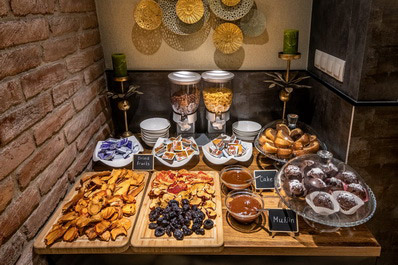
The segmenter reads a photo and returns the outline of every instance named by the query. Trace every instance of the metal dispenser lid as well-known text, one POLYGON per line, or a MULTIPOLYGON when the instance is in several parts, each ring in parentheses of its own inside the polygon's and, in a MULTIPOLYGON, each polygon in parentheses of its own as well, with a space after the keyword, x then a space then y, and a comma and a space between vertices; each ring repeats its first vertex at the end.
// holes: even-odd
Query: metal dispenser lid
POLYGON ((202 73, 202 78, 206 81, 216 83, 223 83, 231 80, 234 78, 234 74, 230 72, 226 71, 218 70, 212 70, 214 71, 209 71, 202 73))
POLYGON ((171 82, 175 84, 182 85, 191 85, 199 83, 201 79, 201 75, 200 74, 188 71, 177 71, 179 72, 174 72, 169 74, 168 77, 171 82))

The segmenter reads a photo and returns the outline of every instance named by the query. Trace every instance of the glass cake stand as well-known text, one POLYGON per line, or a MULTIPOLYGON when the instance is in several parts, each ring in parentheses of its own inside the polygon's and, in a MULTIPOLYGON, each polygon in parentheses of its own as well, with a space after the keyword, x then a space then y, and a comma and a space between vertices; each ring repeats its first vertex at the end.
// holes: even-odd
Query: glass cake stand
MULTIPOLYGON (((294 157, 293 155, 288 159, 281 158, 274 154, 266 152, 261 146, 259 139, 265 130, 269 128, 275 128, 277 124, 283 123, 289 126, 289 127, 300 128, 304 133, 308 133, 317 136, 317 139, 320 145, 320 149, 318 150, 327 150, 327 148, 325 144, 320 140, 318 136, 312 128, 303 122, 297 121, 298 117, 299 116, 295 115, 297 117, 295 121, 291 121, 290 119, 288 123, 287 123, 282 120, 277 120, 267 124, 267 125, 262 128, 255 139, 254 144, 257 150, 265 156, 275 161, 279 164, 279 167, 284 164, 288 162, 289 160, 290 159, 294 157)), ((289 113, 288 118, 293 115, 289 113)))
MULTIPOLYGON (((346 164, 332 156, 331 152, 325 151, 317 151, 319 153, 300 156, 291 160, 282 167, 275 178, 275 189, 284 204, 299 215, 302 216, 309 225, 315 228, 313 223, 319 224, 334 228, 358 226, 370 220, 374 214, 376 209, 376 199, 373 192, 356 171, 346 164), (334 176, 338 176, 342 172, 350 171, 355 174, 357 180, 366 190, 367 195, 363 205, 357 209, 354 213, 349 215, 344 214, 340 211, 327 215, 318 214, 314 210, 307 202, 305 196, 309 196, 307 195, 299 197, 292 197, 292 195, 287 194, 286 189, 285 181, 292 181, 285 174, 285 168, 291 165, 295 165, 299 167, 304 177, 302 183, 304 182, 309 168, 303 169, 303 165, 304 161, 312 161, 316 163, 312 166, 314 167, 324 168, 324 166, 331 163, 337 167, 338 171, 334 176)), ((318 189, 320 191, 331 193, 330 187, 318 189)), ((311 192, 316 192, 318 190, 316 189, 311 188, 311 192)), ((344 190, 346 189, 347 185, 344 185, 344 190)), ((329 177, 328 173, 326 178, 329 177)))

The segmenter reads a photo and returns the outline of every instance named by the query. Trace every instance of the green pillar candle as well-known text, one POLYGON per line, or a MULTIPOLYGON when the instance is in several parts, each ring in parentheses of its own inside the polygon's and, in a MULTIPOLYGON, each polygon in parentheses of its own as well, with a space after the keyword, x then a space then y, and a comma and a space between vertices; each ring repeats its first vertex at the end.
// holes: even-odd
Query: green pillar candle
POLYGON ((284 32, 283 51, 283 53, 288 54, 296 54, 298 51, 298 41, 299 31, 294 29, 286 29, 284 32))
POLYGON ((112 54, 112 60, 115 77, 123 77, 127 76, 127 69, 126 58, 125 54, 121 53, 114 53, 116 54, 112 54))

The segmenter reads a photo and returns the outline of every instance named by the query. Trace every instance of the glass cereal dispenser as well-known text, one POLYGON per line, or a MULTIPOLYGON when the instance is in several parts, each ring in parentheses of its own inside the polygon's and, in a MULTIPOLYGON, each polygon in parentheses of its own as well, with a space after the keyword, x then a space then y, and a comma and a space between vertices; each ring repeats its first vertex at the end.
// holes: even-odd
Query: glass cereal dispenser
POLYGON ((209 71, 202 73, 203 85, 203 95, 204 103, 206 107, 206 117, 208 121, 208 133, 226 133, 226 122, 229 120, 230 116, 229 110, 232 104, 233 95, 232 82, 234 75, 233 73, 225 71, 216 70, 214 71, 209 71))
POLYGON ((177 125, 177 134, 191 134, 195 133, 195 123, 197 119, 197 110, 199 106, 200 100, 200 82, 201 78, 200 74, 192 72, 186 71, 178 71, 178 72, 169 73, 168 77, 171 83, 171 102, 173 110, 173 119, 177 125))

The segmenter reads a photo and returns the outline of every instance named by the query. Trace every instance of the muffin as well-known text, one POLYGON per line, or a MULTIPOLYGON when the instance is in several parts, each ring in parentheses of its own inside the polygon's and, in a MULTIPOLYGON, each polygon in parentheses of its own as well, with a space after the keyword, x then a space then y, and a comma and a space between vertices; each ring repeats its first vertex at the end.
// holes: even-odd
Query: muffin
POLYGON ((337 172, 338 174, 338 169, 333 163, 329 163, 327 164, 322 166, 322 170, 325 172, 328 177, 332 177, 336 176, 337 172))
POLYGON ((327 187, 326 183, 321 179, 319 178, 306 178, 304 181, 305 187, 309 192, 318 191, 325 191, 327 187))
POLYGON ((339 193, 336 197, 336 199, 340 206, 342 210, 347 211, 348 211, 357 205, 357 203, 353 195, 354 194, 352 194, 348 192, 341 192, 343 193, 339 193))
POLYGON ((368 200, 367 199, 367 193, 366 188, 362 185, 358 183, 352 183, 348 185, 347 184, 346 190, 357 196, 363 200, 364 201, 368 200))
POLYGON ((342 181, 341 180, 334 177, 333 177, 325 179, 325 182, 329 191, 331 192, 339 190, 343 190, 344 189, 344 185, 342 181))
POLYGON ((307 177, 313 178, 317 178, 323 180, 326 178, 326 175, 324 171, 320 168, 316 167, 317 168, 313 168, 306 173, 307 177))
POLYGON ((344 171, 339 173, 336 175, 336 178, 340 179, 342 181, 347 184, 358 183, 358 179, 354 172, 348 171, 344 171))
POLYGON ((322 207, 325 208, 332 210, 334 209, 334 206, 332 201, 329 195, 327 194, 321 193, 317 195, 313 198, 313 204, 318 207, 322 207))
POLYGON ((298 166, 294 165, 288 165, 284 170, 284 174, 286 178, 290 180, 295 179, 301 181, 303 177, 302 175, 301 170, 298 166))
POLYGON ((289 197, 301 197, 305 196, 306 192, 306 190, 304 186, 300 181, 296 179, 292 179, 284 184, 284 189, 286 193, 289 197))

